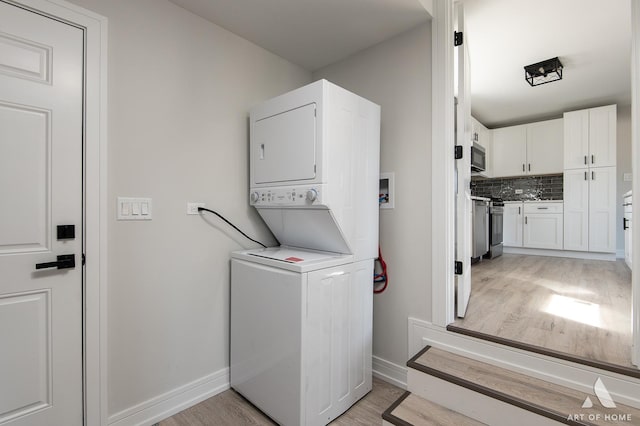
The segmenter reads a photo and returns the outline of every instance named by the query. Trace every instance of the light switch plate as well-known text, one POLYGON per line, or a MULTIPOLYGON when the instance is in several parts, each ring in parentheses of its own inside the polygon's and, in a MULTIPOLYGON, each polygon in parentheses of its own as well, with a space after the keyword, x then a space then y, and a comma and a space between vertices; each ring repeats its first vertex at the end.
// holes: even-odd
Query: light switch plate
POLYGON ((152 220, 152 198, 147 198, 117 197, 117 220, 131 221, 132 220, 152 220))

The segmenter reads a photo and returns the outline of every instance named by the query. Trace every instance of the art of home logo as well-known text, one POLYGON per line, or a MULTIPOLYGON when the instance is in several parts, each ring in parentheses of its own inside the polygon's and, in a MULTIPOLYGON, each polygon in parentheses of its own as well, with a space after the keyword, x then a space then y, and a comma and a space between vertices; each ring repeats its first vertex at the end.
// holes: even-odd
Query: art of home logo
MULTIPOLYGON (((585 413, 570 414, 567 419, 576 421, 581 420, 598 421, 627 422, 631 422, 632 418, 631 414, 619 413, 620 412, 604 413, 585 412, 585 413)), ((599 377, 593 385, 595 395, 602 406, 608 409, 615 409, 617 407, 605 385, 599 377)), ((594 404, 590 396, 587 396, 584 401, 581 407, 584 409, 590 409, 594 407, 594 404)))

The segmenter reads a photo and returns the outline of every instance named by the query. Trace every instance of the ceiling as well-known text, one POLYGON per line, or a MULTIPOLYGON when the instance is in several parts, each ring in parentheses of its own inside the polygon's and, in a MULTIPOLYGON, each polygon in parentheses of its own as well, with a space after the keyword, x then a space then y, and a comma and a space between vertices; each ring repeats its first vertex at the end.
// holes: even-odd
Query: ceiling
POLYGON ((345 58, 427 21, 429 17, 420 0, 169 0, 174 3, 308 70, 313 71, 345 58))
POLYGON ((476 119, 491 128, 557 117, 566 111, 614 103, 631 105, 630 53, 631 45, 630 0, 464 0, 466 34, 465 39, 469 49, 471 73, 471 95, 472 113, 476 119), (563 80, 533 87, 525 81, 523 66, 558 56, 564 66, 563 80))

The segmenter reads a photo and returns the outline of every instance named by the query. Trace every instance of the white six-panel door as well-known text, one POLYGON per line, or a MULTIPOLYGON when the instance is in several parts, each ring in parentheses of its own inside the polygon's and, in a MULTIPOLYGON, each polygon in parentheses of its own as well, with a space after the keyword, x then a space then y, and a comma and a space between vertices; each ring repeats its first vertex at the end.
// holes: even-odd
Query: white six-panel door
POLYGON ((13 426, 34 425, 82 425, 82 152, 83 130, 83 33, 80 29, 0 1, 0 197, 2 204, 0 211, 0 399, 0 424, 13 426), (36 264, 56 261, 58 255, 75 255, 76 267, 66 269, 48 268, 36 270, 36 264), (57 225, 75 225, 75 239, 57 239, 57 225))

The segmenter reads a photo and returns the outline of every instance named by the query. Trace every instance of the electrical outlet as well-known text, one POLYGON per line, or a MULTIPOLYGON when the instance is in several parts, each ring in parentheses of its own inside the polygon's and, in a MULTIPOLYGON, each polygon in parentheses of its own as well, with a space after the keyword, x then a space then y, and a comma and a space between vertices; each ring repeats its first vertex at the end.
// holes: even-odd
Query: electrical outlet
POLYGON ((515 194, 523 194, 523 189, 515 189, 515 194))
POLYGON ((198 209, 200 207, 205 207, 205 203, 197 202, 188 202, 187 205, 187 215, 195 215, 199 214, 198 209))
POLYGON ((624 173, 623 175, 623 179, 625 182, 629 182, 632 181, 632 173, 624 173))

